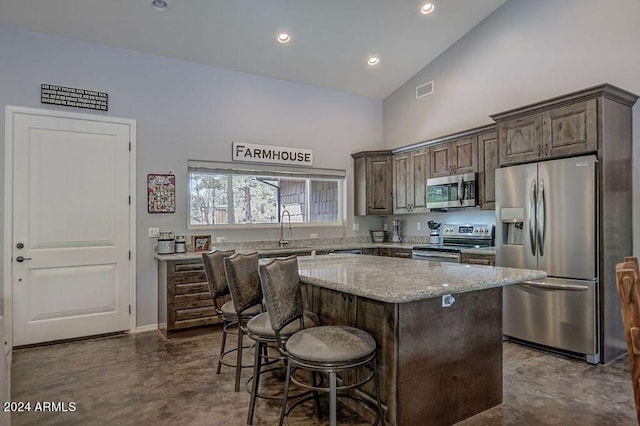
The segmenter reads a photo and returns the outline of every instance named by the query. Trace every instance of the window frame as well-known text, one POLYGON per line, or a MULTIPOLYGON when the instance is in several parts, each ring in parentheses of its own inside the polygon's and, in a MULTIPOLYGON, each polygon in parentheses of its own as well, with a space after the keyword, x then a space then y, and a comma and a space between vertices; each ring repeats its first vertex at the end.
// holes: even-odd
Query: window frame
MULTIPOLYGON (((311 199, 310 190, 312 181, 338 181, 338 222, 292 222, 291 227, 310 228, 343 228, 346 223, 346 205, 347 183, 346 170, 334 169, 306 168, 289 166, 274 166, 262 164, 243 164, 224 162, 215 162, 192 160, 188 160, 186 185, 187 191, 187 231, 199 231, 229 229, 259 229, 280 228, 280 221, 268 223, 241 223, 209 224, 203 225, 191 224, 191 173, 196 172, 226 175, 228 177, 235 175, 249 175, 253 174, 257 177, 271 177, 305 179, 307 201, 306 206, 306 217, 310 219, 311 199)), ((232 198, 228 203, 230 209, 227 213, 228 220, 232 221, 235 214, 232 198)))

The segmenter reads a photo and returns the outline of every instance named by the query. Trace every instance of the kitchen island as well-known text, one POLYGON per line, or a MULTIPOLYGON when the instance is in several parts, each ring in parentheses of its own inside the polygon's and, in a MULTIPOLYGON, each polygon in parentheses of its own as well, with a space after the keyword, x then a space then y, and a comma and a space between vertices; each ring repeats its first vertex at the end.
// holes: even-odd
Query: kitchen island
POLYGON ((543 271, 419 261, 407 259, 352 255, 329 255, 299 258, 299 266, 306 308, 316 312, 324 323, 350 325, 367 331, 375 338, 378 345, 377 361, 381 395, 387 423, 394 425, 450 425, 502 403, 502 286, 526 280, 542 278, 546 275, 543 271))

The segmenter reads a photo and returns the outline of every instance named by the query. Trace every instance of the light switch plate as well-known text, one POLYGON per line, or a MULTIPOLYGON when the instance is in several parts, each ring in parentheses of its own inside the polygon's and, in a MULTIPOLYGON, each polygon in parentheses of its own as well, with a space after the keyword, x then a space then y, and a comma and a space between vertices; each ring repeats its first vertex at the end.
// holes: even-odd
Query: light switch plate
POLYGON ((152 227, 148 228, 148 237, 151 238, 158 238, 159 234, 159 228, 157 227, 152 227))
POLYGON ((417 222, 417 230, 420 231, 421 229, 421 222, 417 222))
POLYGON ((318 238, 318 233, 311 233, 310 236, 311 239, 315 239, 318 238))
POLYGON ((353 228, 352 226, 353 231, 359 231, 359 223, 353 223, 353 228))

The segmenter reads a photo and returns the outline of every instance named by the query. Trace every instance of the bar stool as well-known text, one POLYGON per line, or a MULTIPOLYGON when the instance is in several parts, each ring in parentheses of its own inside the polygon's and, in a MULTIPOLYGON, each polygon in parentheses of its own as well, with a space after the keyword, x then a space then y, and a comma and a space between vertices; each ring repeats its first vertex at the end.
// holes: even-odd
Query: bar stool
MULTIPOLYGON (((238 315, 231 300, 225 301, 230 292, 227 282, 224 266, 224 259, 234 254, 234 250, 223 251, 218 250, 208 253, 203 253, 203 262, 211 296, 213 300, 216 313, 223 322, 223 332, 216 374, 220 374, 222 364, 223 365, 236 368, 236 376, 241 368, 247 368, 252 366, 250 365, 242 366, 241 362, 234 364, 224 360, 225 356, 236 351, 241 354, 243 349, 249 348, 249 346, 244 347, 240 344, 237 348, 225 351, 226 343, 228 334, 233 334, 232 329, 238 326, 238 315)), ((247 321, 252 317, 261 312, 261 307, 257 306, 255 308, 248 310, 242 314, 243 320, 247 321)), ((240 389, 237 381, 235 389, 236 392, 240 389)), ((239 342, 242 343, 242 339, 238 338, 239 342)), ((239 330, 237 334, 241 334, 239 330)))
POLYGON ((302 329, 303 307, 297 258, 293 256, 287 258, 275 259, 268 264, 260 266, 260 276, 268 313, 280 350, 287 358, 287 368, 284 394, 279 424, 283 424, 285 416, 298 405, 311 398, 307 396, 300 398, 287 410, 289 387, 291 382, 301 387, 329 394, 329 421, 332 426, 336 425, 337 396, 347 397, 360 402, 369 407, 376 415, 375 425, 384 421, 379 393, 379 387, 376 371, 376 342, 367 332, 356 328, 344 326, 321 326, 302 329), (316 385, 315 380, 310 384, 294 378, 293 371, 298 369, 329 374, 329 387, 316 385), (361 366, 366 367, 370 373, 363 379, 337 385, 337 373, 353 370, 361 366), (359 387, 372 380, 374 384, 376 405, 348 391, 359 387), (283 338, 284 331, 294 323, 298 323, 301 329, 293 334, 287 339, 283 338))
MULTIPOLYGON (((283 396, 275 396, 259 395, 258 391, 261 375, 282 367, 271 368, 263 371, 262 367, 270 365, 280 360, 285 361, 285 356, 269 354, 269 348, 278 349, 276 335, 271 325, 270 317, 266 311, 255 316, 246 322, 246 326, 241 323, 241 328, 256 344, 254 350, 254 368, 252 377, 248 381, 251 385, 251 396, 247 420, 247 424, 251 425, 257 397, 273 399, 282 399, 283 396)), ((246 306, 255 306, 262 301, 262 295, 257 256, 238 254, 225 259, 225 267, 229 289, 237 309, 241 310, 246 306)), ((315 326, 318 322, 317 316, 305 311, 303 318, 303 324, 297 323, 285 327, 280 333, 284 340, 302 327, 315 326)))
MULTIPOLYGON (((247 254, 239 254, 237 253, 223 259, 226 276, 226 281, 229 288, 234 309, 238 318, 238 347, 242 347, 244 335, 248 333, 247 326, 247 322, 256 315, 263 312, 262 300, 263 298, 258 269, 259 260, 257 252, 247 254)), ((241 369, 236 368, 235 391, 239 391, 241 369)), ((238 351, 236 365, 242 365, 242 351, 238 351)), ((258 347, 254 349, 258 352, 258 347)))

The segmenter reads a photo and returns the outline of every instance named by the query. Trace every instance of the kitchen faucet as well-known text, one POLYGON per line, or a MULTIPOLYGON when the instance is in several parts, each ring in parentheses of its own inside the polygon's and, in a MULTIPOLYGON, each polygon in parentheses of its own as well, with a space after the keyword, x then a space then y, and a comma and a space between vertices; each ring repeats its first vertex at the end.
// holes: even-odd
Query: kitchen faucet
POLYGON ((285 212, 288 218, 288 237, 292 237, 291 218, 289 210, 283 209, 281 213, 280 224, 280 232, 279 247, 283 247, 289 243, 289 241, 288 240, 284 240, 283 236, 284 216, 285 212))

